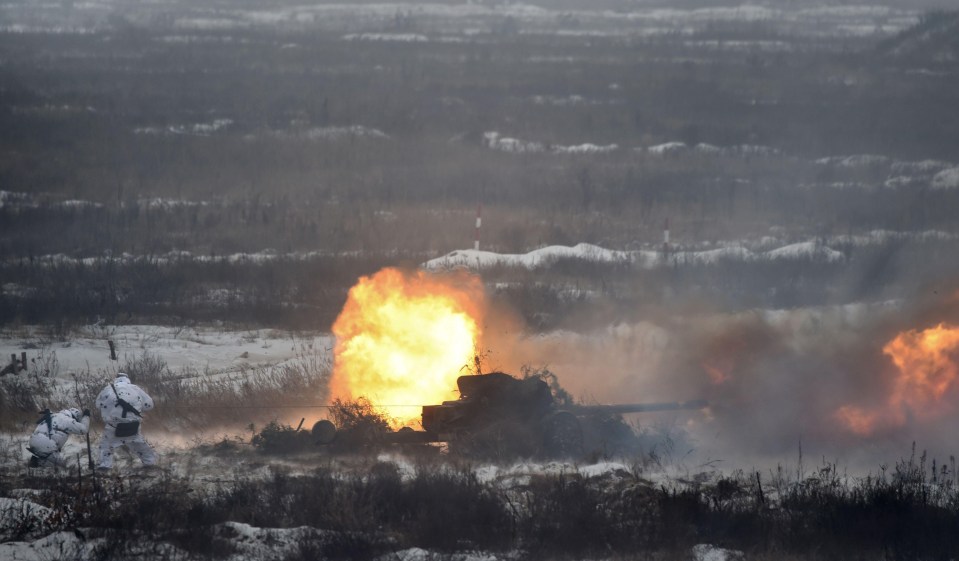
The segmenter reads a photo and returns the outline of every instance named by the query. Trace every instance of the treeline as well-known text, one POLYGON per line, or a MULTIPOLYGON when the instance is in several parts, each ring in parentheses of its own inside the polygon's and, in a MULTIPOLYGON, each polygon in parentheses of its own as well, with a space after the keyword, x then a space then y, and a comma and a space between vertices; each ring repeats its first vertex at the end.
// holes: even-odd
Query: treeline
MULTIPOLYGON (((822 254, 774 258, 722 258, 712 262, 699 262, 676 254, 666 266, 648 269, 627 260, 612 263, 570 258, 559 259, 534 270, 502 266, 481 271, 493 299, 519 314, 532 330, 576 329, 638 319, 673 309, 685 302, 708 302, 711 309, 734 311, 748 309, 783 309, 842 304, 854 301, 887 301, 937 290, 951 291, 951 281, 959 277, 959 267, 952 258, 958 241, 947 239, 916 240, 894 239, 862 246, 851 243, 838 246, 845 256, 837 260, 822 254)), ((25 259, 0 263, 0 325, 53 324, 63 328, 102 321, 112 324, 155 322, 178 325, 216 321, 299 329, 328 330, 345 303, 347 292, 361 275, 369 275, 386 266, 417 266, 427 258, 425 254, 360 252, 352 254, 193 256, 176 254, 120 258, 104 257, 76 260, 63 258, 25 259)))
MULTIPOLYGON (((705 241, 730 241, 774 235, 788 239, 867 233, 874 230, 953 232, 959 224, 959 189, 932 188, 931 174, 907 177, 902 186, 885 185, 895 173, 886 165, 851 167, 811 163, 784 156, 714 156, 691 151, 667 156, 625 154, 568 159, 548 154, 510 154, 437 144, 438 165, 406 164, 361 180, 337 182, 328 170, 317 169, 315 189, 297 193, 294 182, 283 183, 283 174, 274 177, 276 189, 264 192, 253 189, 203 200, 189 188, 178 191, 185 198, 141 199, 124 189, 106 203, 86 204, 51 195, 11 197, 0 206, 0 255, 8 259, 28 259, 61 252, 76 257, 129 254, 145 255, 184 251, 208 256, 261 251, 392 251, 439 254, 471 246, 476 205, 484 206, 483 249, 519 254, 543 245, 573 245, 584 241, 617 250, 659 244, 664 221, 669 218, 674 242, 680 246, 705 241), (444 165, 446 158, 471 152, 483 171, 444 165)), ((210 177, 202 174, 187 180, 192 187, 210 177)))
POLYGON ((254 259, 238 263, 225 259, 208 261, 143 257, 126 261, 102 258, 78 262, 22 262, 0 266, 0 272, 5 284, 0 295, 0 317, 4 324, 57 324, 63 326, 87 324, 100 320, 117 324, 153 321, 170 324, 219 321, 241 324, 273 325, 298 329, 329 329, 345 302, 347 291, 361 275, 370 275, 386 263, 396 260, 370 254, 301 260, 284 258, 261 262, 254 259))
MULTIPOLYGON (((721 29, 698 36, 649 39, 579 38, 515 34, 458 42, 407 43, 342 40, 338 35, 252 31, 195 31, 181 41, 166 41, 168 33, 150 29, 89 36, 5 35, 9 62, 0 69, 5 88, 0 94, 0 183, 8 190, 57 193, 104 202, 135 196, 203 197, 284 194, 304 198, 331 190, 343 195, 373 191, 386 198, 454 196, 471 198, 484 191, 480 182, 459 183, 473 176, 486 177, 490 185, 513 184, 513 190, 527 190, 529 175, 489 173, 505 163, 478 150, 442 146, 454 137, 477 143, 486 130, 545 144, 615 143, 626 149, 669 141, 769 145, 803 157, 857 153, 881 153, 902 158, 959 160, 959 121, 950 95, 959 80, 952 72, 923 74, 921 79, 869 44, 814 46, 794 37, 777 38, 799 44, 794 52, 730 51, 697 46, 697 40, 776 40, 766 29, 746 27, 734 33, 721 29), (391 142, 365 138, 332 142, 308 141, 301 136, 312 128, 361 125, 388 133, 391 142), (227 118, 232 123, 208 137, 158 136, 133 131, 208 123, 227 118)), ((536 167, 560 168, 563 175, 575 177, 582 160, 536 167)))

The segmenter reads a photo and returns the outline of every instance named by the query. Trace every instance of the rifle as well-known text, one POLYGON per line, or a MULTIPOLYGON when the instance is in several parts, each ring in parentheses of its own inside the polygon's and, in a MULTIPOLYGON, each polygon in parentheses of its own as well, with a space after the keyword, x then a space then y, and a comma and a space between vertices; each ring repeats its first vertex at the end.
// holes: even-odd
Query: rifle
POLYGON ((122 418, 126 419, 126 413, 131 412, 141 419, 143 415, 136 408, 119 396, 119 395, 112 381, 110 385, 115 395, 117 400, 117 404, 121 407, 123 411, 122 418))
MULTIPOLYGON (((117 401, 123 410, 122 418, 126 418, 127 412, 132 412, 138 417, 143 418, 140 412, 130 404, 121 398, 120 397, 112 381, 110 385, 117 399, 117 401)), ((113 340, 108 340, 108 343, 110 351, 110 359, 114 361, 118 361, 115 345, 113 340)))
POLYGON ((38 426, 42 423, 46 423, 47 427, 47 432, 48 436, 52 435, 53 428, 52 427, 52 413, 48 407, 38 413, 41 416, 37 423, 38 426))

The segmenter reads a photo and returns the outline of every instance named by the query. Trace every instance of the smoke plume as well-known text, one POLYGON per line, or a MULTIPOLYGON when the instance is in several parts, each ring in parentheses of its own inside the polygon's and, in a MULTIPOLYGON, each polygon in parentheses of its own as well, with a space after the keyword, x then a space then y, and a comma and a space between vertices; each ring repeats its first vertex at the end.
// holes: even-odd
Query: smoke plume
MULTIPOLYGON (((522 335, 514 317, 498 321, 493 313, 484 340, 492 350, 491 361, 502 370, 516 372, 522 365, 547 366, 571 394, 588 403, 613 403, 708 400, 708 409, 691 413, 643 414, 641 423, 674 422, 687 429, 702 455, 734 462, 789 461, 801 445, 808 455, 874 467, 878 461, 889 462, 908 454, 912 443, 941 457, 952 453, 952 429, 959 420, 959 411, 950 404, 959 400, 959 382, 933 372, 947 402, 936 406, 936 414, 921 415, 891 397, 905 375, 882 349, 901 332, 927 329, 941 323, 959 325, 959 297, 934 295, 917 301, 784 310, 756 310, 737 313, 689 313, 615 325, 588 332, 561 331, 540 335, 522 335), (865 430, 850 423, 849 411, 874 416, 876 422, 865 430)), ((959 349, 947 348, 942 355, 956 364, 959 349)))

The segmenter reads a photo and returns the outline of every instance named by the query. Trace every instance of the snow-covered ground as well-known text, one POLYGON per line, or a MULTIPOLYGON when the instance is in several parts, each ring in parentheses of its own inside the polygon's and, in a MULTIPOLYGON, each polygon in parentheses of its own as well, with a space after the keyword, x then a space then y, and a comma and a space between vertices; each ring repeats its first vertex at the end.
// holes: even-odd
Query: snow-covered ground
MULTIPOLYGON (((421 263, 427 270, 441 270, 461 267, 481 269, 497 266, 536 268, 547 266, 560 259, 575 259, 593 262, 626 264, 648 269, 664 266, 713 265, 724 260, 766 262, 784 260, 810 259, 825 262, 839 262, 847 256, 842 249, 835 248, 879 246, 892 242, 939 242, 959 240, 959 234, 938 230, 911 231, 875 230, 867 232, 829 236, 800 241, 768 236, 756 239, 720 240, 705 242, 684 242, 675 237, 667 255, 661 247, 633 250, 614 250, 583 242, 574 246, 546 246, 520 254, 508 254, 491 251, 466 249, 453 251, 421 263)), ((109 253, 93 257, 73 257, 63 254, 35 256, 31 261, 36 264, 58 266, 78 264, 91 266, 108 262, 119 263, 133 263, 144 260, 154 265, 168 265, 185 262, 245 264, 265 264, 280 260, 307 261, 331 256, 335 253, 320 251, 280 252, 269 250, 221 255, 196 254, 186 251, 173 251, 166 254, 136 255, 131 254, 113 255, 109 253)), ((31 288, 5 282, 0 288, 9 296, 29 292, 31 288)), ((211 302, 218 298, 228 300, 229 294, 210 294, 211 302)), ((149 204, 166 204, 162 199, 149 204)))
POLYGON ((767 261, 809 259, 831 262, 840 261, 845 257, 840 251, 834 250, 816 241, 808 241, 786 245, 766 251, 753 251, 741 245, 733 245, 697 251, 672 251, 667 254, 660 250, 615 251, 584 243, 573 246, 548 246, 523 254, 504 254, 479 250, 456 250, 446 255, 427 261, 422 267, 431 270, 439 270, 459 268, 483 269, 498 266, 522 267, 533 269, 551 264, 560 259, 576 259, 593 262, 629 264, 644 268, 652 268, 674 264, 686 264, 709 265, 724 260, 751 261, 767 261))
POLYGON ((332 338, 328 335, 307 336, 271 330, 250 330, 240 331, 195 327, 169 327, 149 325, 131 325, 102 327, 88 326, 69 336, 68 340, 57 340, 40 329, 19 329, 0 332, 0 356, 5 357, 27 351, 29 360, 41 357, 45 361, 55 362, 60 375, 67 378, 73 373, 86 371, 112 373, 122 364, 146 353, 160 357, 173 371, 188 367, 207 373, 221 373, 262 366, 276 366, 297 359, 305 346, 325 356, 332 350, 332 338), (110 361, 108 340, 113 340, 117 345, 119 361, 110 361))
POLYGON ((222 118, 208 122, 170 125, 163 127, 154 126, 140 127, 133 130, 134 134, 155 135, 176 135, 207 136, 233 125, 233 119, 222 118))
MULTIPOLYGON (((273 468, 285 469, 290 476, 307 475, 319 464, 346 476, 352 473, 367 473, 372 463, 394 466, 402 481, 411 483, 423 467, 422 463, 400 454, 382 453, 374 458, 326 457, 308 454, 285 458, 259 456, 248 450, 229 455, 207 454, 195 448, 170 451, 164 468, 169 475, 188 482, 191 489, 210 490, 253 479, 269 480, 274 474, 273 468)), ((0 497, 0 559, 14 561, 42 561, 66 558, 89 558, 104 543, 104 538, 88 537, 92 530, 81 528, 76 531, 58 531, 62 526, 54 510, 39 504, 36 489, 22 488, 13 490, 14 497, 0 497)), ((684 467, 653 468, 606 460, 595 463, 577 464, 566 462, 521 462, 513 464, 478 464, 470 467, 478 483, 506 494, 520 493, 537 477, 561 475, 579 476, 610 485, 632 484, 641 478, 644 485, 671 488, 688 472, 684 467)), ((286 528, 260 527, 240 522, 226 521, 213 528, 216 539, 229 541, 236 550, 225 558, 231 561, 255 561, 283 558, 294 553, 304 540, 320 540, 330 535, 331 531, 308 526, 286 528)), ((441 554, 420 548, 398 550, 380 559, 384 561, 400 559, 415 561, 438 559, 479 561, 516 559, 518 552, 467 551, 441 554)), ((699 544, 690 549, 690 557, 699 561, 721 561, 741 558, 741 553, 723 549, 707 544, 699 544)), ((160 550, 177 558, 192 559, 186 552, 177 551, 175 545, 163 542, 153 543, 149 538, 141 540, 145 558, 154 558, 160 550)), ((723 476, 719 471, 708 469, 697 476, 704 482, 723 476)), ((52 470, 33 470, 32 477, 56 476, 52 470)), ((142 489, 148 489, 151 484, 149 479, 135 482, 142 489)), ((437 466, 433 469, 461 470, 464 466, 437 466)), ((135 480, 138 473, 132 470, 129 474, 135 480)))
MULTIPOLYGON (((312 345, 321 354, 330 352, 331 340, 327 334, 299 335, 266 330, 230 330, 215 328, 140 326, 91 326, 68 336, 66 341, 53 340, 41 330, 25 329, 0 333, 0 357, 25 350, 30 358, 56 354, 59 373, 66 381, 73 370, 94 370, 112 374, 116 364, 109 361, 106 340, 117 341, 122 361, 149 351, 176 368, 194 367, 209 375, 221 375, 249 365, 279 365, 296 360, 303 345, 312 345)), ((320 466, 343 474, 368 473, 372 463, 392 464, 403 482, 414 481, 422 467, 422 459, 391 452, 363 458, 338 458, 319 450, 287 457, 263 456, 238 439, 233 451, 222 455, 215 451, 216 435, 197 435, 194 442, 187 438, 174 439, 152 432, 149 436, 161 451, 163 469, 173 477, 188 481, 191 489, 208 490, 242 481, 268 481, 279 469, 291 476, 307 476, 320 466)), ((653 489, 678 489, 692 478, 703 485, 725 476, 712 462, 704 462, 679 449, 675 455, 651 466, 635 460, 611 459, 579 462, 547 461, 518 461, 514 463, 472 463, 468 467, 477 482, 504 493, 521 492, 546 476, 575 474, 607 487, 642 484, 653 489)), ((76 533, 56 531, 63 527, 47 524, 53 514, 32 489, 14 489, 0 500, 0 543, 16 530, 19 541, 0 544, 0 559, 39 561, 57 558, 86 558, 102 543, 101 538, 86 539, 76 533), (25 521, 32 530, 23 531, 25 521)), ((307 527, 269 528, 229 521, 218 524, 214 532, 237 547, 227 558, 233 561, 258 561, 291 555, 288 545, 309 537, 321 537, 326 530, 307 527)), ((841 314, 843 326, 853 326, 870 312, 863 306, 850 306, 827 310, 805 310, 800 313, 810 316, 808 328, 796 326, 798 311, 766 311, 768 324, 788 324, 800 330, 819 333, 827 314, 841 314)), ((24 471, 22 445, 26 434, 0 435, 0 470, 24 471)), ((701 543, 690 549, 688 558, 705 561, 742 559, 742 553, 701 543)), ((515 552, 480 552, 445 553, 443 559, 515 559, 515 552)), ((397 551, 388 559, 433 559, 437 553, 416 548, 397 551)), ((155 556, 158 546, 172 556, 180 555, 172 544, 146 542, 155 556)), ((572 337, 557 332, 560 345, 581 354, 572 337)), ((123 458, 119 463, 121 474, 136 474, 135 465, 123 458)), ((70 458, 84 452, 75 438, 65 450, 70 458)), ((55 473, 37 469, 30 477, 55 477, 55 473)), ((773 489, 767 489, 767 499, 777 500, 773 489)), ((636 338, 630 338, 629 347, 635 347, 636 338)))
POLYGON ((585 2, 579 10, 517 2, 488 2, 436 3, 432 2, 334 3, 304 4, 266 8, 242 4, 218 5, 214 12, 202 4, 168 1, 146 3, 133 10, 119 0, 106 0, 98 2, 72 3, 25 3, 11 2, 0 4, 1 33, 92 33, 112 29, 114 16, 145 24, 154 24, 158 21, 176 31, 214 31, 260 29, 319 30, 346 33, 344 40, 428 41, 436 34, 461 34, 467 36, 496 33, 506 19, 517 32, 529 34, 551 34, 575 37, 640 37, 701 31, 716 23, 739 22, 767 25, 787 34, 806 34, 819 37, 852 37, 893 34, 915 23, 919 16, 918 10, 866 5, 844 6, 766 6, 748 2, 738 5, 694 9, 658 8, 635 4, 628 11, 591 8, 585 2), (416 23, 417 33, 383 33, 399 22, 416 23), (177 17, 169 18, 171 10, 177 17))
MULTIPOLYGON (((26 353, 29 369, 16 375, 9 374, 0 379, 2 384, 36 384, 53 403, 75 405, 78 379, 80 386, 102 387, 125 365, 146 361, 167 366, 166 375, 174 377, 179 391, 191 392, 192 407, 225 406, 225 418, 264 419, 264 415, 287 420, 309 415, 310 425, 325 414, 325 399, 316 395, 300 395, 279 408, 266 404, 230 401, 232 395, 243 395, 251 391, 257 394, 283 392, 283 387, 274 389, 271 385, 282 384, 284 372, 294 371, 306 376, 325 376, 331 364, 332 338, 329 334, 308 334, 263 330, 232 330, 209 327, 170 327, 150 325, 90 326, 56 337, 39 328, 20 328, 0 332, 0 355, 5 358, 26 353), (111 361, 108 343, 111 339, 117 345, 118 361, 111 361), (204 392, 214 392, 204 402, 204 392)), ((171 407, 157 423, 155 411, 148 420, 148 435, 164 456, 175 450, 195 445, 194 440, 214 438, 224 432, 236 433, 249 423, 228 422, 200 430, 193 424, 185 432, 178 411, 182 404, 169 404, 160 399, 158 408, 171 407)), ((20 463, 26 456, 28 426, 22 434, 0 435, 0 467, 6 462, 20 463)), ((63 450, 67 458, 86 453, 82 442, 71 439, 63 450)))

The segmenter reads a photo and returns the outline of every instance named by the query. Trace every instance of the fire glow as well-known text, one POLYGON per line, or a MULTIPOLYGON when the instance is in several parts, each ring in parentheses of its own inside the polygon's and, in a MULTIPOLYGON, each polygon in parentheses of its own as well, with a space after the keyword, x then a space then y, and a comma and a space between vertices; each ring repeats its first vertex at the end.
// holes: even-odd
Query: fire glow
POLYGON ((369 277, 362 277, 350 291, 345 306, 332 327, 336 340, 331 392, 333 398, 348 399, 366 397, 377 407, 401 423, 417 419, 420 413, 419 405, 455 399, 456 379, 475 356, 485 301, 483 287, 478 277, 466 273, 440 276, 422 272, 405 272, 388 267, 369 277))
POLYGON ((921 420, 936 417, 952 410, 952 400, 946 399, 948 394, 955 391, 959 377, 959 328, 941 323, 935 327, 923 330, 911 330, 900 333, 883 347, 883 353, 890 357, 898 372, 892 383, 887 408, 879 411, 872 411, 849 405, 841 407, 835 416, 855 434, 868 435, 883 426, 901 426, 910 418, 921 420))

